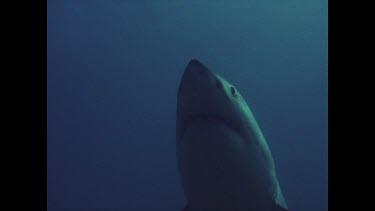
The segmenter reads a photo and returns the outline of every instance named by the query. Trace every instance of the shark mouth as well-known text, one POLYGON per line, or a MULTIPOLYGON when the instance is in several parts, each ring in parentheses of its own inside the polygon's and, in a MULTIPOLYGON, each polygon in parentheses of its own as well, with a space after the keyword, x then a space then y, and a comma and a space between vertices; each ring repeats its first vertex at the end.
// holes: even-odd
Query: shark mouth
POLYGON ((240 133, 240 129, 233 124, 227 120, 217 115, 210 113, 200 113, 202 114, 189 115, 186 117, 185 124, 182 126, 181 137, 183 137, 187 129, 196 124, 200 122, 206 121, 210 121, 214 123, 212 124, 222 124, 238 133, 240 133))

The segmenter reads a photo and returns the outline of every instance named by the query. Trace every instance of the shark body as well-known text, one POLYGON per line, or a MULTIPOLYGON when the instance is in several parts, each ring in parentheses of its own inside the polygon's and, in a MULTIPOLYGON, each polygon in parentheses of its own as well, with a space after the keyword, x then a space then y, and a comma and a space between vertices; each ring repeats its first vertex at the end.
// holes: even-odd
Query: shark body
POLYGON ((177 98, 176 145, 178 164, 182 184, 187 201, 187 206, 183 211, 286 211, 288 208, 282 193, 275 171, 274 161, 265 139, 251 111, 246 103, 234 86, 220 76, 211 71, 198 60, 194 59, 189 62, 182 77, 179 88, 177 98))

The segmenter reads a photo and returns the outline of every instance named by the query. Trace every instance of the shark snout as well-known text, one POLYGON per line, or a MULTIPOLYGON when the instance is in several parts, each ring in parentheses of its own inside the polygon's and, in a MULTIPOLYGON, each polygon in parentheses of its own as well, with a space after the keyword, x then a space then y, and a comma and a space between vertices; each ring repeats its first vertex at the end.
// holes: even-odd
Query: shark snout
POLYGON ((208 74, 208 71, 207 67, 205 67, 202 63, 195 59, 191 59, 185 71, 186 72, 194 72, 196 74, 208 74))
POLYGON ((206 88, 208 80, 209 81, 215 76, 210 72, 208 68, 196 59, 192 59, 188 64, 183 74, 178 90, 178 95, 185 91, 185 94, 190 93, 190 94, 198 92, 206 88), (189 91, 186 90, 188 89, 189 91))

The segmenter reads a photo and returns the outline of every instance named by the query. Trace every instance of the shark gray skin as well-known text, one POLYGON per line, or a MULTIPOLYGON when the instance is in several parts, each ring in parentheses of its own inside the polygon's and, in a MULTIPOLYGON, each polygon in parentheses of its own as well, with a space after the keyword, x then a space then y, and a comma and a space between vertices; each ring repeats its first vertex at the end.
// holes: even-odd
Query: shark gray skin
POLYGON ((177 98, 176 143, 178 166, 182 184, 187 201, 187 205, 184 211, 287 211, 288 207, 281 191, 275 171, 274 163, 271 153, 264 137, 250 109, 236 88, 220 76, 214 73, 196 59, 192 59, 186 68, 180 83, 177 98))

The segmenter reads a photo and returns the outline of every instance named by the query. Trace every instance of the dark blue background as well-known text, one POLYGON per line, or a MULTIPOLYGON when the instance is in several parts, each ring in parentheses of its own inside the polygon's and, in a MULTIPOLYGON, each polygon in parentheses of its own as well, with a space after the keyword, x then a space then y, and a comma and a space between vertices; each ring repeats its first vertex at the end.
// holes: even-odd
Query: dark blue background
POLYGON ((177 170, 175 151, 175 126, 176 92, 182 73, 190 58, 196 58, 235 85, 250 106, 270 146, 283 192, 291 211, 316 211, 327 210, 327 21, 327 0, 217 0, 175 1, 163 0, 155 1, 105 0, 48 0, 48 173, 48 211, 77 210, 127 210, 132 211, 144 210, 177 211, 186 205, 177 170))

